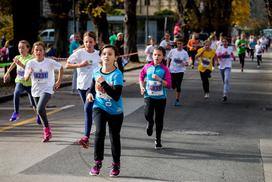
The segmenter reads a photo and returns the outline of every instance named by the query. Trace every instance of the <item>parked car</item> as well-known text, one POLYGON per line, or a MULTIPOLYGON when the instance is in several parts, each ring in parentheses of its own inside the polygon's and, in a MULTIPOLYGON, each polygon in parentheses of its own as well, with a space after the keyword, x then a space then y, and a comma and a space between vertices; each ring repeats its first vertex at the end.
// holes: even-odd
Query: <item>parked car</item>
POLYGON ((53 29, 44 29, 46 30, 42 30, 39 35, 40 39, 47 44, 48 43, 54 43, 55 39, 55 30, 53 29))

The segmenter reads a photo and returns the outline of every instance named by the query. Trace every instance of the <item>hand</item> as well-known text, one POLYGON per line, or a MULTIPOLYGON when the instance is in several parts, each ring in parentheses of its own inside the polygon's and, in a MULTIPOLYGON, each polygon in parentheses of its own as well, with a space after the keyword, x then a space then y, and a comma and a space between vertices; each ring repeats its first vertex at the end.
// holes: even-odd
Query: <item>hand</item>
POLYGON ((105 80, 103 76, 99 76, 96 80, 96 82, 100 84, 105 81, 105 80))
POLYGON ((156 74, 152 74, 152 78, 158 81, 162 81, 162 79, 158 76, 156 74))
POLYGON ((54 90, 55 92, 58 88, 59 90, 60 84, 61 86, 61 81, 57 81, 54 86, 54 90))
POLYGON ((93 102, 94 100, 94 98, 92 94, 90 92, 87 96, 87 98, 86 98, 88 102, 93 102))
POLYGON ((3 78, 3 82, 6 83, 6 81, 10 78, 10 74, 9 73, 5 73, 7 74, 4 74, 3 78))
POLYGON ((79 67, 84 67, 89 65, 89 64, 88 60, 86 60, 82 62, 79 64, 79 67))
POLYGON ((144 95, 145 89, 144 87, 140 87, 140 91, 141 95, 144 95))

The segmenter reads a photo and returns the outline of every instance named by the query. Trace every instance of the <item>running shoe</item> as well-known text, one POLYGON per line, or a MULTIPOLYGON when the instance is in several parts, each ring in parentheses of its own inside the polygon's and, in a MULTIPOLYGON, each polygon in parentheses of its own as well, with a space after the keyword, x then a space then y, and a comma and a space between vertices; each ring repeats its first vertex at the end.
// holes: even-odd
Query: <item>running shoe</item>
POLYGON ((204 98, 207 99, 209 98, 209 93, 205 93, 204 98))
POLYGON ((9 121, 13 121, 11 122, 18 120, 19 118, 19 113, 15 112, 13 112, 11 117, 9 121))
POLYGON ((163 145, 162 147, 161 141, 157 140, 155 140, 155 149, 160 150, 158 149, 162 149, 163 145))
POLYGON ((44 142, 44 143, 49 141, 52 137, 52 135, 50 127, 44 127, 43 130, 43 138, 42 142, 44 142))
POLYGON ((89 174, 93 176, 95 176, 99 175, 101 167, 102 167, 102 161, 95 161, 95 165, 91 168, 89 174))
POLYGON ((180 102, 179 101, 175 101, 174 106, 181 106, 180 102))
POLYGON ((89 138, 86 136, 83 137, 78 141, 78 145, 79 143, 82 147, 87 149, 89 146, 89 138))
POLYGON ((227 96, 223 96, 222 101, 222 102, 226 102, 227 100, 227 96))
POLYGON ((117 177, 120 173, 120 163, 112 163, 112 168, 110 172, 110 177, 117 177))
POLYGON ((43 124, 41 122, 41 120, 38 114, 36 117, 36 123, 39 125, 43 124))
POLYGON ((153 124, 147 123, 146 132, 148 136, 152 136, 153 132, 153 124))

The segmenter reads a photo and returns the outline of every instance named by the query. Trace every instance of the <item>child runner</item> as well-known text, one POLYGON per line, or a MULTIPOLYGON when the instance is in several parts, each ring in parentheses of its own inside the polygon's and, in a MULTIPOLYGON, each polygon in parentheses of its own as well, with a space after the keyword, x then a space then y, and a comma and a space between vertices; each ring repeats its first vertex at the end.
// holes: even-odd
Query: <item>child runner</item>
POLYGON ((245 71, 244 70, 244 66, 246 53, 246 50, 248 46, 248 41, 246 39, 246 35, 243 31, 243 33, 241 33, 241 39, 237 42, 236 47, 237 45, 237 53, 240 61, 241 67, 241 72, 245 71))
POLYGON ((139 77, 140 91, 143 96, 144 94, 145 106, 145 116, 147 123, 146 132, 148 136, 152 136, 153 132, 154 121, 153 117, 155 112, 156 135, 155 144, 155 149, 161 149, 162 147, 161 140, 161 136, 163 128, 163 119, 165 111, 166 101, 167 96, 166 93, 166 88, 171 88, 171 75, 167 67, 163 63, 163 59, 165 55, 165 51, 163 47, 155 47, 153 54, 153 61, 150 63, 145 65, 141 71, 139 77))
POLYGON ((231 69, 232 65, 232 61, 236 60, 235 59, 235 58, 232 47, 228 45, 228 42, 226 38, 223 38, 222 42, 223 44, 222 46, 217 48, 216 53, 218 58, 220 74, 223 81, 224 86, 223 89, 223 95, 222 102, 226 102, 230 88, 229 84, 230 80, 231 69))
POLYGON ((99 55, 101 56, 102 66, 94 70, 93 75, 92 85, 90 91, 92 92, 87 95, 88 102, 94 102, 93 107, 93 116, 96 127, 94 150, 94 166, 90 170, 89 175, 98 175, 102 166, 102 162, 104 158, 104 146, 106 131, 106 126, 108 122, 109 130, 109 139, 110 137, 112 155, 113 159, 112 168, 110 172, 110 176, 118 176, 120 172, 120 157, 121 153, 120 134, 121 129, 123 121, 123 105, 122 101, 123 75, 121 71, 115 66, 114 62, 117 61, 118 51, 116 47, 112 45, 106 45, 101 48, 99 55))
POLYGON ((183 48, 183 41, 181 38, 177 38, 176 41, 177 48, 171 50, 168 57, 168 62, 167 64, 171 73, 172 83, 172 88, 175 89, 176 89, 176 99, 174 105, 176 106, 180 106, 180 102, 179 102, 181 94, 181 84, 183 79, 184 73, 186 69, 186 66, 188 66, 189 55, 188 54, 183 48))
POLYGON ((146 58, 146 62, 149 63, 152 61, 152 57, 156 42, 153 38, 150 38, 149 43, 149 44, 145 49, 146 58))
POLYGON ((260 68, 260 62, 262 62, 262 55, 264 51, 264 50, 261 44, 260 40, 258 40, 257 43, 256 47, 255 45, 255 49, 257 60, 257 68, 260 68))
POLYGON ((32 86, 31 91, 35 101, 37 109, 37 113, 40 117, 43 125, 43 138, 42 142, 47 142, 51 139, 52 135, 46 112, 46 106, 51 97, 55 90, 59 88, 60 86, 63 74, 63 68, 61 64, 49 58, 45 58, 45 53, 46 47, 44 43, 40 41, 34 43, 33 48, 33 54, 35 58, 29 61, 26 66, 26 71, 24 75, 25 80, 28 80, 31 76, 32 86), (55 78, 54 70, 58 70, 58 75, 56 83, 55 78))
POLYGON ((84 109, 84 120, 85 128, 84 135, 78 142, 78 143, 83 146, 81 147, 88 148, 89 144, 89 140, 92 124, 92 112, 93 102, 86 102, 86 99, 87 91, 90 87, 90 85, 92 78, 92 72, 94 68, 98 67, 99 59, 99 52, 93 48, 96 44, 96 36, 94 32, 86 32, 83 37, 83 40, 84 48, 78 50, 73 53, 68 59, 66 64, 66 68, 71 69, 77 69, 77 88, 80 96, 83 103, 84 109))
POLYGON ((195 58, 198 59, 198 70, 200 73, 203 88, 204 92, 204 98, 207 99, 209 98, 209 79, 211 76, 212 69, 214 65, 215 61, 217 61, 217 57, 215 52, 216 51, 210 48, 211 43, 210 40, 206 40, 204 43, 204 47, 203 47, 199 49, 195 58))
MULTIPOLYGON (((13 62, 5 74, 3 78, 5 83, 9 78, 10 77, 10 73, 16 66, 17 75, 15 81, 16 85, 15 87, 13 101, 14 107, 14 111, 11 116, 10 121, 16 121, 19 117, 19 115, 20 95, 25 91, 27 92, 29 99, 30 102, 35 112, 35 103, 33 98, 31 94, 31 81, 26 81, 24 78, 25 66, 29 60, 33 58, 31 54, 29 53, 30 49, 30 45, 28 41, 24 40, 20 40, 22 41, 19 41, 18 48, 20 55, 17 55, 13 60, 13 62)), ((39 117, 38 114, 36 120, 38 124, 42 124, 39 117)))

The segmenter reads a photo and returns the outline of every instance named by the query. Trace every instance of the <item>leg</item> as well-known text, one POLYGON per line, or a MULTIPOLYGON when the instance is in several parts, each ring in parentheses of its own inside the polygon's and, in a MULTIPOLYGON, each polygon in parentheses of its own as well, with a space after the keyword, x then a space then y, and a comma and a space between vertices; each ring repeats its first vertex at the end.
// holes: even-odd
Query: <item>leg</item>
POLYGON ((72 92, 75 93, 77 89, 77 71, 75 68, 73 71, 72 84, 72 92))
POLYGON ((154 104, 154 100, 150 98, 146 98, 145 101, 145 117, 147 121, 147 126, 146 131, 148 136, 151 136, 153 132, 154 118, 153 120, 154 113, 154 109, 155 105, 154 104))
POLYGON ((23 91, 24 91, 23 85, 20 83, 16 83, 16 86, 15 87, 13 100, 14 106, 14 112, 19 113, 19 112, 20 96, 23 91))
POLYGON ((209 79, 210 71, 206 70, 205 72, 200 72, 200 74, 202 82, 203 89, 205 94, 209 93, 209 79))
POLYGON ((104 146, 106 131, 106 125, 108 117, 106 112, 100 109, 97 108, 93 110, 93 119, 96 126, 95 138, 94 143, 94 160, 97 161, 102 161, 104 158, 104 146))
POLYGON ((31 86, 27 87, 24 87, 26 91, 28 94, 28 96, 31 106, 36 109, 36 105, 34 100, 31 94, 31 86))
POLYGON ((113 158, 113 162, 116 163, 120 163, 121 150, 120 133, 123 121, 123 112, 122 114, 116 115, 110 115, 108 123, 109 129, 109 136, 111 143, 111 149, 113 158))
POLYGON ((37 108, 37 112, 41 119, 44 127, 47 128, 49 127, 48 119, 47 117, 46 110, 46 106, 51 97, 51 94, 47 93, 43 93, 40 97, 35 97, 35 100, 37 108))
POLYGON ((92 114, 93 102, 90 102, 86 101, 84 105, 84 119, 85 127, 85 131, 84 135, 89 138, 90 136, 92 124, 92 114))
POLYGON ((230 86, 229 81, 230 83, 231 68, 225 68, 224 73, 225 77, 224 82, 224 96, 227 96, 229 92, 230 88, 230 86))
POLYGON ((161 141, 161 135, 163 128, 163 121, 165 110, 166 103, 166 99, 158 99, 157 101, 156 99, 155 110, 155 115, 156 131, 156 140, 159 144, 161 141))

